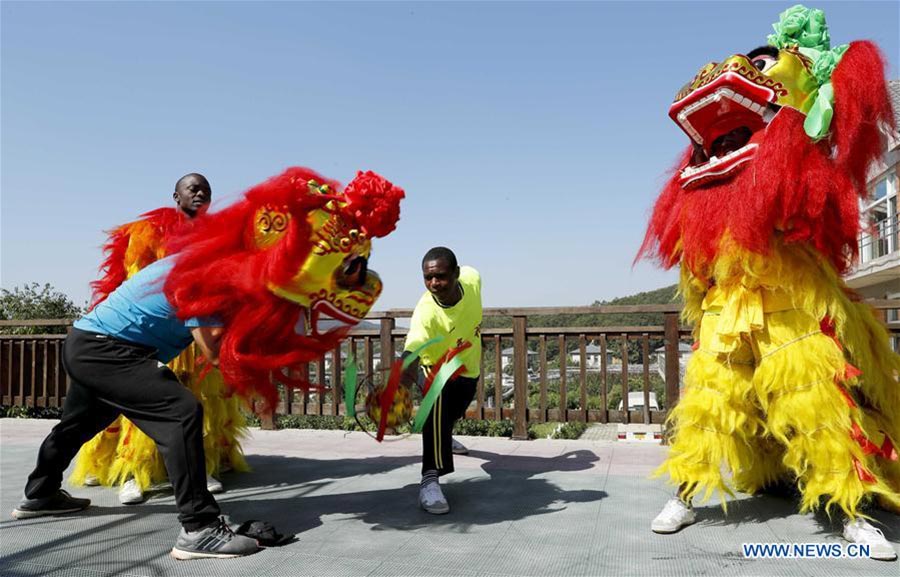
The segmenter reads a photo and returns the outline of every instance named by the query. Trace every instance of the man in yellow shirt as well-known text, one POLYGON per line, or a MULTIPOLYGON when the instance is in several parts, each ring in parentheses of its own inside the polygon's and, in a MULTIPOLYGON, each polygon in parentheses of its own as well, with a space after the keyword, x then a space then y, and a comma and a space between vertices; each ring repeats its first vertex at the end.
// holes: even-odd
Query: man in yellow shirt
MULTIPOLYGON (((423 428, 423 455, 420 503, 424 510, 433 514, 449 513, 449 505, 440 488, 438 480, 439 476, 453 472, 453 441, 451 435, 455 421, 462 417, 474 397, 480 371, 482 347, 480 333, 482 318, 481 280, 478 272, 472 267, 459 267, 454 253, 446 247, 435 247, 428 251, 422 261, 423 280, 427 291, 417 303, 405 343, 404 357, 436 337, 442 339, 420 351, 419 359, 410 366, 404 376, 405 385, 415 384, 419 363, 428 375, 433 367, 449 355, 455 355, 463 364, 458 376, 447 381, 440 395, 435 402, 423 428)), ((464 452, 465 448, 458 444, 456 452, 464 452)))

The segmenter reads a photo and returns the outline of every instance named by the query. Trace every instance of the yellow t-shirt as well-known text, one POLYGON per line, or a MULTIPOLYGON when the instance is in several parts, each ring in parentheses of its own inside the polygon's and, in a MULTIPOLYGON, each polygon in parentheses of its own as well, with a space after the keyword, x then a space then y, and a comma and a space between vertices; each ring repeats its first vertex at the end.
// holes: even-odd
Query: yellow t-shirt
POLYGON ((448 350, 459 346, 468 340, 472 345, 457 355, 465 367, 461 375, 474 378, 479 376, 482 350, 481 339, 482 305, 480 275, 474 268, 463 265, 460 269, 459 282, 463 291, 462 299, 452 307, 441 307, 431 293, 426 291, 417 304, 414 311, 404 347, 406 351, 413 351, 429 340, 436 337, 445 337, 442 341, 426 348, 420 355, 420 363, 424 366, 433 366, 448 350))

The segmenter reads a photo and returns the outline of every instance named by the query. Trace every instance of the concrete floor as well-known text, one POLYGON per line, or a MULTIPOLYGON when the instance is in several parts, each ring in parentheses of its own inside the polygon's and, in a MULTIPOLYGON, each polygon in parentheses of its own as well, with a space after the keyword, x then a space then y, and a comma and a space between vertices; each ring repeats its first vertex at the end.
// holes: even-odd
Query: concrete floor
MULTIPOLYGON (((839 525, 823 516, 798 515, 794 500, 767 496, 740 498, 730 506, 726 517, 716 502, 698 507, 699 523, 673 536, 653 535, 648 526, 672 492, 662 481, 647 478, 664 457, 665 447, 604 441, 516 441, 494 438, 459 437, 471 449, 470 455, 456 458, 456 472, 442 481, 452 509, 449 515, 431 516, 417 507, 420 440, 418 436, 378 444, 365 434, 330 431, 254 431, 243 445, 254 473, 225 475, 226 492, 218 497, 224 512, 239 520, 264 519, 283 532, 297 533, 295 542, 241 559, 176 562, 167 555, 179 531, 171 494, 159 493, 141 506, 121 506, 113 490, 102 488, 71 488, 73 495, 92 498, 94 505, 82 514, 14 521, 5 513, 0 525, 0 576, 101 577, 111 575, 148 576, 214 576, 449 575, 792 575, 818 577, 833 575, 900 575, 900 564, 862 559, 753 559, 742 556, 742 543, 842 543, 839 525)), ((0 419, 0 500, 6 513, 16 506, 39 444, 55 421, 0 419)), ((900 539, 900 521, 896 516, 876 511, 882 530, 896 545, 900 539)))

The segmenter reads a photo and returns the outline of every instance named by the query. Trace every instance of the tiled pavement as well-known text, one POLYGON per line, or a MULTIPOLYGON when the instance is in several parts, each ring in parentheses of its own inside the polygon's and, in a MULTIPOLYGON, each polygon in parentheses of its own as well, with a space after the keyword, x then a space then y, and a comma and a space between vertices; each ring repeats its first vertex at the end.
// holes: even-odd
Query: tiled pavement
MULTIPOLYGON (((254 473, 225 476, 227 491, 219 499, 224 511, 238 519, 265 519, 284 532, 297 533, 295 542, 241 559, 176 562, 167 555, 178 531, 171 495, 161 494, 138 506, 120 506, 112 489, 76 488, 74 495, 91 497, 95 505, 83 514, 21 521, 0 520, 0 576, 101 577, 111 575, 235 576, 428 575, 809 575, 900 575, 900 564, 860 559, 746 559, 741 553, 742 542, 840 543, 839 528, 823 516, 798 515, 793 500, 773 497, 745 497, 730 505, 727 518, 716 503, 698 508, 700 523, 673 536, 658 536, 649 531, 649 522, 672 493, 661 481, 647 478, 664 457, 665 448, 647 444, 623 444, 607 441, 514 441, 492 438, 461 437, 471 450, 470 456, 456 458, 456 472, 443 483, 453 511, 437 518, 417 508, 420 438, 414 437, 377 444, 364 434, 327 431, 254 431, 244 446, 254 473)), ((15 506, 39 445, 53 421, 0 419, 0 500, 6 513, 15 506)), ((876 512, 886 534, 896 543, 900 540, 900 524, 895 516, 876 512)))

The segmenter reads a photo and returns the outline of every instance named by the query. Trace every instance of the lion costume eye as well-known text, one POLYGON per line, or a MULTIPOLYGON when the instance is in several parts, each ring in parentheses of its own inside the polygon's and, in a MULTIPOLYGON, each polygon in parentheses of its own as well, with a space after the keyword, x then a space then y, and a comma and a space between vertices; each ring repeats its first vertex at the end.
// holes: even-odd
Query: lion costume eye
POLYGON ((771 68, 777 62, 777 58, 766 54, 762 54, 755 57, 751 61, 755 68, 761 72, 765 72, 771 68))

